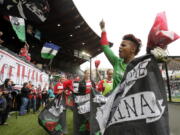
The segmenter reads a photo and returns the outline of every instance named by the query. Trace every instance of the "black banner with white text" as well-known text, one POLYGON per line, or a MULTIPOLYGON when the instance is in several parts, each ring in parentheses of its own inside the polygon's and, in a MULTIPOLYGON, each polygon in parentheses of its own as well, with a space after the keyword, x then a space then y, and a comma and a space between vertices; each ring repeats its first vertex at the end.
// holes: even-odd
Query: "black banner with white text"
POLYGON ((111 111, 109 119, 104 135, 109 135, 113 133, 113 135, 132 135, 136 134, 141 135, 169 135, 168 113, 167 102, 165 87, 160 70, 159 69, 156 61, 153 56, 149 55, 144 56, 134 60, 129 64, 126 70, 123 80, 121 84, 121 88, 122 88, 116 96, 111 111))

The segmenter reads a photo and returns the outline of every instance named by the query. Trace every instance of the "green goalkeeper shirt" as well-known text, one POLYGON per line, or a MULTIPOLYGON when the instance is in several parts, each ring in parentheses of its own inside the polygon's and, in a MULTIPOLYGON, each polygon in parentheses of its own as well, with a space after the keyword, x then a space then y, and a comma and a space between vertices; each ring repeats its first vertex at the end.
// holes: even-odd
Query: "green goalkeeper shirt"
POLYGON ((109 46, 110 45, 101 45, 103 50, 103 51, 111 64, 112 65, 114 70, 113 75, 113 89, 117 88, 116 87, 121 81, 123 77, 124 73, 126 69, 127 64, 125 63, 123 59, 116 56, 112 51, 109 46))

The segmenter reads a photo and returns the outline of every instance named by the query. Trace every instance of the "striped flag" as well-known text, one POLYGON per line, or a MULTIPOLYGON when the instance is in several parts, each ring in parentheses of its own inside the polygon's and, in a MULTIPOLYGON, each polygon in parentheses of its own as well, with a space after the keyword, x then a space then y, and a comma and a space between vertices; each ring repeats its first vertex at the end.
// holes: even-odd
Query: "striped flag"
POLYGON ((43 47, 41 51, 41 57, 45 59, 50 59, 54 58, 54 55, 55 57, 57 53, 60 48, 61 47, 52 43, 48 43, 46 42, 43 47))

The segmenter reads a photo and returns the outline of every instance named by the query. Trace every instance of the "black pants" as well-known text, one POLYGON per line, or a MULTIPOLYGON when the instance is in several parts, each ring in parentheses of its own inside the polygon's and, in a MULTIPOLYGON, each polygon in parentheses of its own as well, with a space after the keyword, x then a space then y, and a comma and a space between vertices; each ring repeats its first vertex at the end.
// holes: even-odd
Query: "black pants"
POLYGON ((6 111, 0 112, 0 125, 4 124, 7 120, 9 112, 9 111, 6 110, 8 109, 4 110, 6 111))
POLYGON ((89 122, 88 118, 89 114, 86 115, 88 116, 86 116, 82 114, 78 114, 78 110, 76 104, 73 111, 73 135, 90 135, 90 133, 89 129, 86 128, 88 127, 86 127, 89 122), (85 128, 82 128, 83 127, 85 128))
POLYGON ((7 120, 8 116, 9 113, 11 108, 10 104, 11 104, 9 99, 9 101, 5 98, 3 98, 4 102, 6 102, 7 105, 4 110, 0 111, 0 125, 4 124, 7 120))

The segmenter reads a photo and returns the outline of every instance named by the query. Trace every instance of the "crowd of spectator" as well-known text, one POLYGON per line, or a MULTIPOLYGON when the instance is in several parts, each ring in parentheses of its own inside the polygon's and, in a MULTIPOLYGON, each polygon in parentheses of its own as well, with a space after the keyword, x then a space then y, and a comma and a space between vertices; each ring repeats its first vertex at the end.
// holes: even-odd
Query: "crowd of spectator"
POLYGON ((54 98, 51 87, 50 86, 48 91, 46 88, 44 88, 42 89, 40 84, 38 87, 36 87, 30 82, 32 81, 26 82, 25 82, 20 90, 15 89, 15 85, 11 79, 6 79, 2 85, 0 85, 0 125, 5 125, 9 114, 9 112, 14 111, 18 112, 19 116, 25 115, 27 113, 31 113, 29 112, 35 113, 40 110, 41 105, 44 106, 47 104, 49 99, 54 98))

